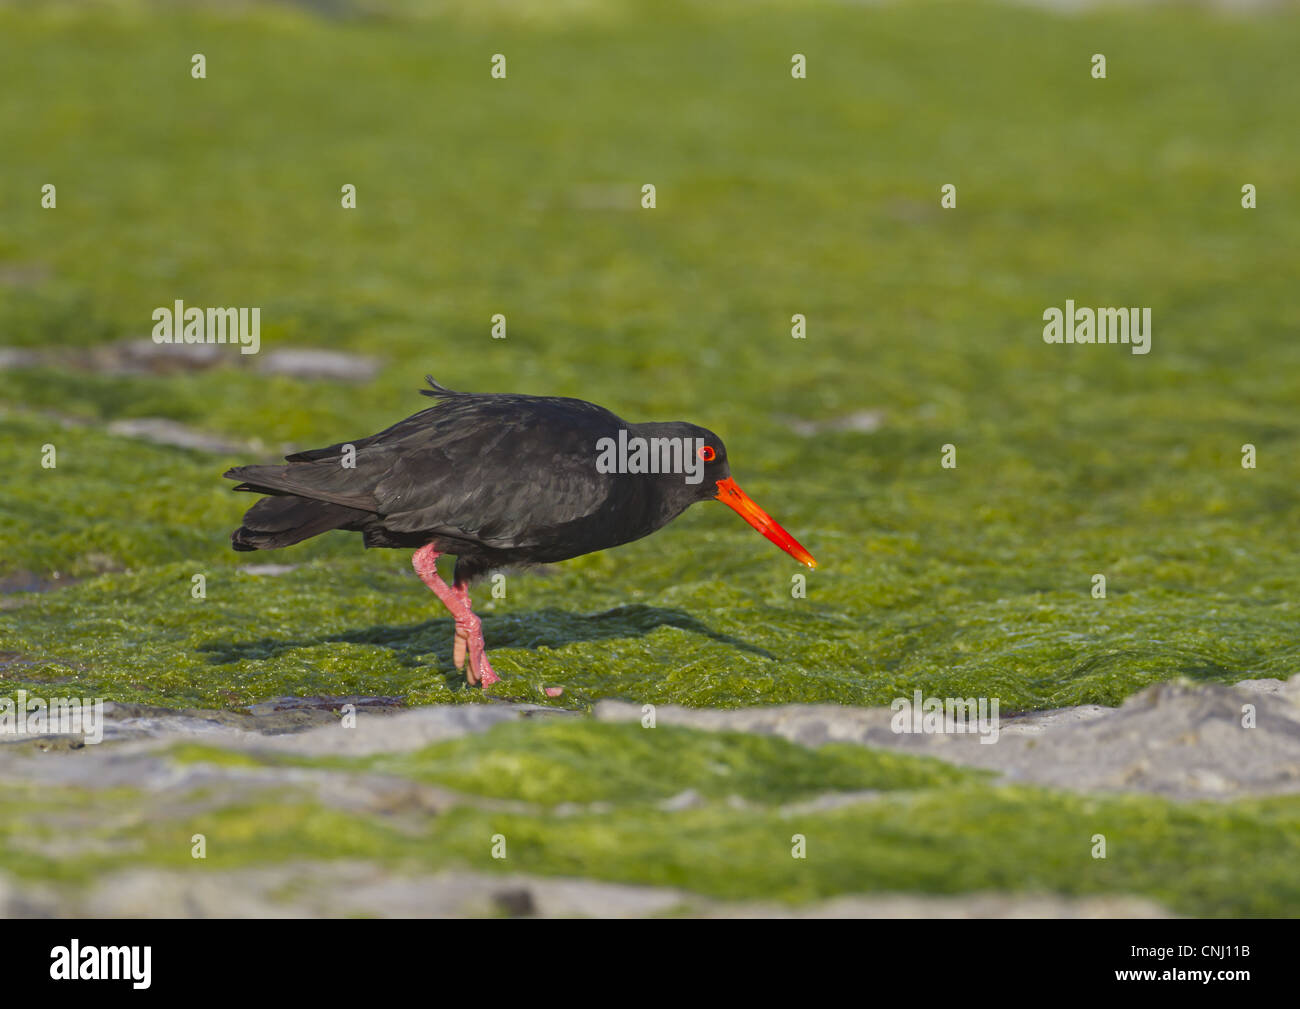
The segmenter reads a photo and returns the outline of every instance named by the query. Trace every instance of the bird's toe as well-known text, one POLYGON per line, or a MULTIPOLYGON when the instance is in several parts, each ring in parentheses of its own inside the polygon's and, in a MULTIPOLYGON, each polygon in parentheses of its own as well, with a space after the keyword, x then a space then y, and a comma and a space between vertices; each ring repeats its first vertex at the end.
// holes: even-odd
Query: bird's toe
POLYGON ((464 669, 469 640, 467 632, 458 627, 454 636, 453 659, 455 667, 459 670, 464 669))

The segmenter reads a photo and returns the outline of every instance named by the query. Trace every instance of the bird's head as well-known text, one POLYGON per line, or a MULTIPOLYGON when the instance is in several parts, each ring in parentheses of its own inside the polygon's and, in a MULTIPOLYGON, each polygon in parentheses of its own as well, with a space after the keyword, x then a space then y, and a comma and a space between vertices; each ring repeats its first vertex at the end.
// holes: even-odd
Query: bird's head
POLYGON ((734 510, 757 531, 805 566, 815 569, 816 561, 805 548, 747 495, 732 478, 725 446, 721 438, 708 429, 686 423, 655 425, 669 430, 682 439, 689 455, 686 459, 685 487, 691 503, 710 499, 720 501, 734 510))

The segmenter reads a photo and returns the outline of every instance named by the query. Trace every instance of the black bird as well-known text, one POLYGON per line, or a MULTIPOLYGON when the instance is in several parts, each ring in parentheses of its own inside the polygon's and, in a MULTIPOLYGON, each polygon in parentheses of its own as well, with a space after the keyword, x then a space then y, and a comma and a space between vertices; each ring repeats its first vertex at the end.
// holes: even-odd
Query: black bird
POLYGON ((809 568, 817 566, 811 555, 741 490, 732 479, 722 439, 705 428, 682 422, 630 424, 602 407, 579 399, 506 394, 467 394, 446 389, 427 377, 435 404, 370 437, 286 456, 288 464, 232 467, 224 476, 241 482, 233 489, 269 495, 250 507, 231 539, 235 551, 281 548, 334 529, 361 532, 365 547, 415 548, 414 569, 456 619, 454 662, 460 670, 469 651, 468 682, 489 685, 498 679, 486 657, 480 619, 472 612, 468 584, 473 579, 502 566, 556 562, 636 540, 661 528, 695 502, 712 499, 728 504, 764 536, 809 568), (451 587, 439 577, 434 562, 443 553, 457 556, 451 587))

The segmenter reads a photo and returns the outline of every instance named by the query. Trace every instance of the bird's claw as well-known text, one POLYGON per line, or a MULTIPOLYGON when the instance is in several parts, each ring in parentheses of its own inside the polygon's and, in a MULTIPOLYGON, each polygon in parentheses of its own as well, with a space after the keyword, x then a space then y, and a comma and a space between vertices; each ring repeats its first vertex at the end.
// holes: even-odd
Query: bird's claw
POLYGON ((478 677, 483 687, 485 688, 499 682, 499 678, 495 673, 486 656, 484 653, 480 653, 477 671, 478 677))
POLYGON ((455 668, 460 671, 464 668, 468 641, 468 633, 465 629, 458 625, 456 629, 454 640, 454 649, 453 656, 455 668))
POLYGON ((485 644, 481 629, 481 621, 472 613, 467 620, 457 621, 454 641, 453 656, 455 665, 458 670, 465 668, 466 653, 468 652, 469 667, 466 671, 467 681, 471 686, 481 683, 484 688, 500 681, 486 656, 485 644))

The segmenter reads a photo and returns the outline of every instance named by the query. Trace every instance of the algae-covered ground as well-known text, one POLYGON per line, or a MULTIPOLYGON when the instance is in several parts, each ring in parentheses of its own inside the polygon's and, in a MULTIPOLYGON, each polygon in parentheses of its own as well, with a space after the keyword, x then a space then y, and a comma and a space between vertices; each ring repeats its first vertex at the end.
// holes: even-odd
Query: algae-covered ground
MULTIPOLYGON (((408 705, 486 701, 451 665, 451 622, 411 571, 406 551, 368 551, 343 532, 270 554, 234 554, 227 539, 252 498, 231 492, 225 468, 370 434, 428 404, 415 393, 427 372, 454 389, 583 396, 631 420, 690 419, 724 437, 736 480, 819 559, 806 573, 723 508, 703 504, 641 542, 474 588, 501 698, 584 712, 602 698, 711 707, 818 702, 876 706, 911 695, 999 697, 1003 713, 1122 700, 1170 678, 1226 683, 1295 673, 1300 540, 1300 311, 1293 293, 1300 244, 1297 13, 1250 17, 1181 9, 1110 9, 1080 14, 987 4, 342 2, 323 5, 125 3, 0 4, 0 675, 5 690, 231 711, 281 696, 382 696, 408 705), (140 357, 156 307, 260 306, 261 352, 140 357), (1042 313, 1066 303, 1151 308, 1152 349, 1045 344, 1042 313), (293 349, 354 354, 354 373, 317 378, 264 363, 293 349), (209 438, 207 449, 150 443, 123 422, 149 420, 209 438), (792 54, 807 57, 807 79, 791 77, 792 54)), ((1027 815, 1054 837, 1090 799, 934 780, 875 812, 821 812, 845 846, 871 838, 860 865, 770 885, 771 894, 807 898, 887 883, 945 892, 946 867, 981 851, 962 887, 993 886, 1027 861, 1012 838, 1027 815), (936 852, 938 869, 862 873, 891 841, 936 852)), ((1140 892, 1192 913, 1295 913, 1280 837, 1296 815, 1289 798, 1208 810, 1106 799, 1143 836, 1144 856, 1096 887, 1063 868, 1040 879, 1057 892, 1140 892), (1189 843, 1213 883, 1149 860, 1189 843)), ((682 813, 708 865, 666 855, 665 881, 721 897, 741 896, 763 873, 715 874, 721 833, 740 851, 771 824, 768 807, 723 823, 711 805, 682 813)), ((626 797, 607 829, 656 850, 604 875, 630 879, 674 845, 629 774, 638 752, 604 736, 594 742, 626 797)), ((620 855, 580 816, 530 867, 550 873, 620 855)), ((789 753, 754 774, 770 801, 811 772, 789 753)), ((471 772, 479 756, 450 753, 429 764, 471 772)), ((400 774, 452 783, 411 763, 400 774)))
POLYGON ((403 915, 464 910, 466 895, 441 893, 439 872, 461 881, 486 875, 485 910, 516 913, 510 880, 536 891, 547 878, 580 880, 604 913, 736 913, 761 901, 765 913, 788 913, 842 895, 918 893, 944 899, 1003 892, 1012 900, 1052 894, 1062 914, 1090 899, 1125 898, 1124 913, 1212 916, 1294 915, 1300 899, 1294 864, 1300 853, 1300 799, 1293 795, 1223 802, 1177 802, 1145 795, 1081 794, 1008 784, 936 760, 837 743, 814 749, 770 736, 553 718, 500 723, 484 731, 395 753, 333 756, 321 749, 346 748, 346 729, 324 727, 312 733, 310 751, 254 749, 228 740, 104 748, 102 754, 4 755, 0 773, 11 779, 25 767, 29 780, 0 797, 0 858, 25 913, 219 914, 304 912, 297 890, 314 888, 328 913, 403 915), (382 870, 390 884, 379 900, 343 870, 358 863, 382 870), (203 896, 206 879, 224 890, 203 896))

